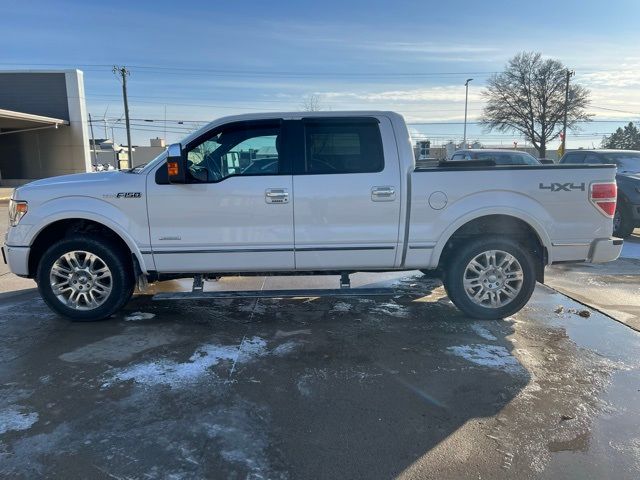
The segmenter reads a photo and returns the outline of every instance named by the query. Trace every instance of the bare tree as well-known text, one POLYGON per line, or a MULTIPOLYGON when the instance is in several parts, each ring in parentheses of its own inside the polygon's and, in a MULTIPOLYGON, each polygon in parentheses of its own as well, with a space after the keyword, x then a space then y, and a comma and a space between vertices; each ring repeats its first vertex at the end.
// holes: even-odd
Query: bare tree
MULTIPOLYGON (((487 102, 482 114, 480 123, 488 130, 497 130, 503 132, 519 132, 529 140, 537 150, 541 158, 546 156, 546 147, 549 142, 559 137, 562 130, 565 102, 565 94, 567 70, 560 61, 549 59, 544 60, 541 53, 523 52, 510 59, 504 72, 491 76, 483 96, 487 102)), ((589 90, 575 83, 570 85, 567 106, 567 127, 574 129, 578 121, 589 120, 591 116, 585 111, 589 104, 589 90)))
POLYGON ((312 94, 303 99, 301 106, 302 110, 309 112, 318 111, 322 110, 322 104, 321 106, 320 96, 316 94, 312 94))

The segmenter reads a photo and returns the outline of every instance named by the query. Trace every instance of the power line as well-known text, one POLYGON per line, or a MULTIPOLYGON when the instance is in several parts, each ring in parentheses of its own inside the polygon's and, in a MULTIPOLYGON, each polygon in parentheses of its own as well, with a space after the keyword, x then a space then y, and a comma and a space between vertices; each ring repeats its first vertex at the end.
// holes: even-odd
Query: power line
MULTIPOLYGON (((391 73, 373 72, 357 72, 319 71, 310 71, 254 70, 242 70, 207 68, 199 68, 175 66, 141 65, 128 65, 128 70, 148 71, 152 73, 164 72, 169 74, 184 73, 195 73, 219 76, 246 76, 303 77, 315 76, 328 77, 382 77, 426 77, 472 75, 489 75, 500 72, 491 71, 459 72, 454 71, 440 72, 395 72, 391 73)), ((11 66, 34 66, 84 68, 89 67, 111 69, 113 65, 101 64, 79 64, 57 63, 24 63, 0 62, 0 65, 11 66)))

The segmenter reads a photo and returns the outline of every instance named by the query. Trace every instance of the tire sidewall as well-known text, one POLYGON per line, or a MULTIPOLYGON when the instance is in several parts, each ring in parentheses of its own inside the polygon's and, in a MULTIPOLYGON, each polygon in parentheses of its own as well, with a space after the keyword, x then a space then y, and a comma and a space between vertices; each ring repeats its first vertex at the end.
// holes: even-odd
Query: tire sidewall
POLYGON ((498 319, 507 317, 519 311, 529 300, 535 288, 536 282, 536 276, 535 267, 532 256, 520 244, 512 240, 493 236, 472 240, 462 246, 459 251, 453 253, 454 257, 450 263, 445 276, 445 288, 452 302, 464 313, 474 318, 485 319, 498 319), (463 285, 464 273, 469 262, 478 255, 487 250, 502 250, 514 256, 521 265, 523 272, 523 282, 521 290, 511 302, 501 308, 487 308, 473 302, 468 296, 463 285))
POLYGON ((112 243, 91 237, 71 237, 59 241, 54 244, 43 254, 38 265, 36 280, 41 295, 49 307, 56 312, 75 321, 94 321, 106 319, 122 307, 129 299, 133 292, 133 276, 130 268, 121 252, 112 243), (63 304, 54 293, 49 280, 51 268, 56 260, 64 254, 75 250, 87 251, 96 255, 110 268, 112 276, 112 288, 109 296, 103 304, 92 310, 75 310, 63 304))
POLYGON ((634 226, 631 220, 631 214, 627 205, 625 201, 619 198, 616 209, 616 213, 620 213, 620 225, 618 229, 613 231, 613 235, 621 238, 625 238, 631 235, 634 229, 634 226))

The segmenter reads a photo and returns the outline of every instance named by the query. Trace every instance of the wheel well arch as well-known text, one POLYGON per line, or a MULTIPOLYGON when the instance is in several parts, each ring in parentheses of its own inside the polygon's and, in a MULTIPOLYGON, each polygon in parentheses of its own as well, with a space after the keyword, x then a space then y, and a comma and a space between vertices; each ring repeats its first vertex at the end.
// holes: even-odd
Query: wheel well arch
POLYGON ((135 273, 140 270, 139 261, 131 250, 126 241, 115 231, 109 227, 99 222, 93 220, 81 218, 70 218, 55 221, 51 223, 38 232, 31 245, 28 262, 28 270, 30 278, 35 278, 39 262, 48 247, 55 241, 74 234, 78 234, 95 235, 107 239, 113 243, 126 257, 131 259, 131 266, 135 273))
POLYGON ((438 269, 443 271, 458 246, 472 238, 493 234, 503 235, 512 238, 522 245, 535 259, 537 280, 541 282, 544 280, 544 268, 547 263, 548 252, 543 242, 535 228, 525 221, 514 216, 503 214, 490 214, 477 217, 460 226, 447 240, 440 255, 438 263, 438 269))

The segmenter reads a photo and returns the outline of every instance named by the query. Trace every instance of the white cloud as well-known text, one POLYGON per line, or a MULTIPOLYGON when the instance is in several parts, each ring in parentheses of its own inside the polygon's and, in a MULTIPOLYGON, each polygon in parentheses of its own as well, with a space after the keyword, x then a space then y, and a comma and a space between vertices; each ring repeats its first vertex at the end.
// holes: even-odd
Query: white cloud
MULTIPOLYGON (((441 86, 437 87, 421 88, 405 90, 397 90, 362 92, 337 91, 329 92, 318 92, 318 94, 328 99, 339 100, 346 100, 350 99, 359 100, 370 102, 423 102, 427 101, 450 102, 464 102, 465 98, 465 89, 461 86, 441 86)), ((476 91, 470 90, 469 95, 469 101, 481 101, 482 98, 477 88, 476 91)))

